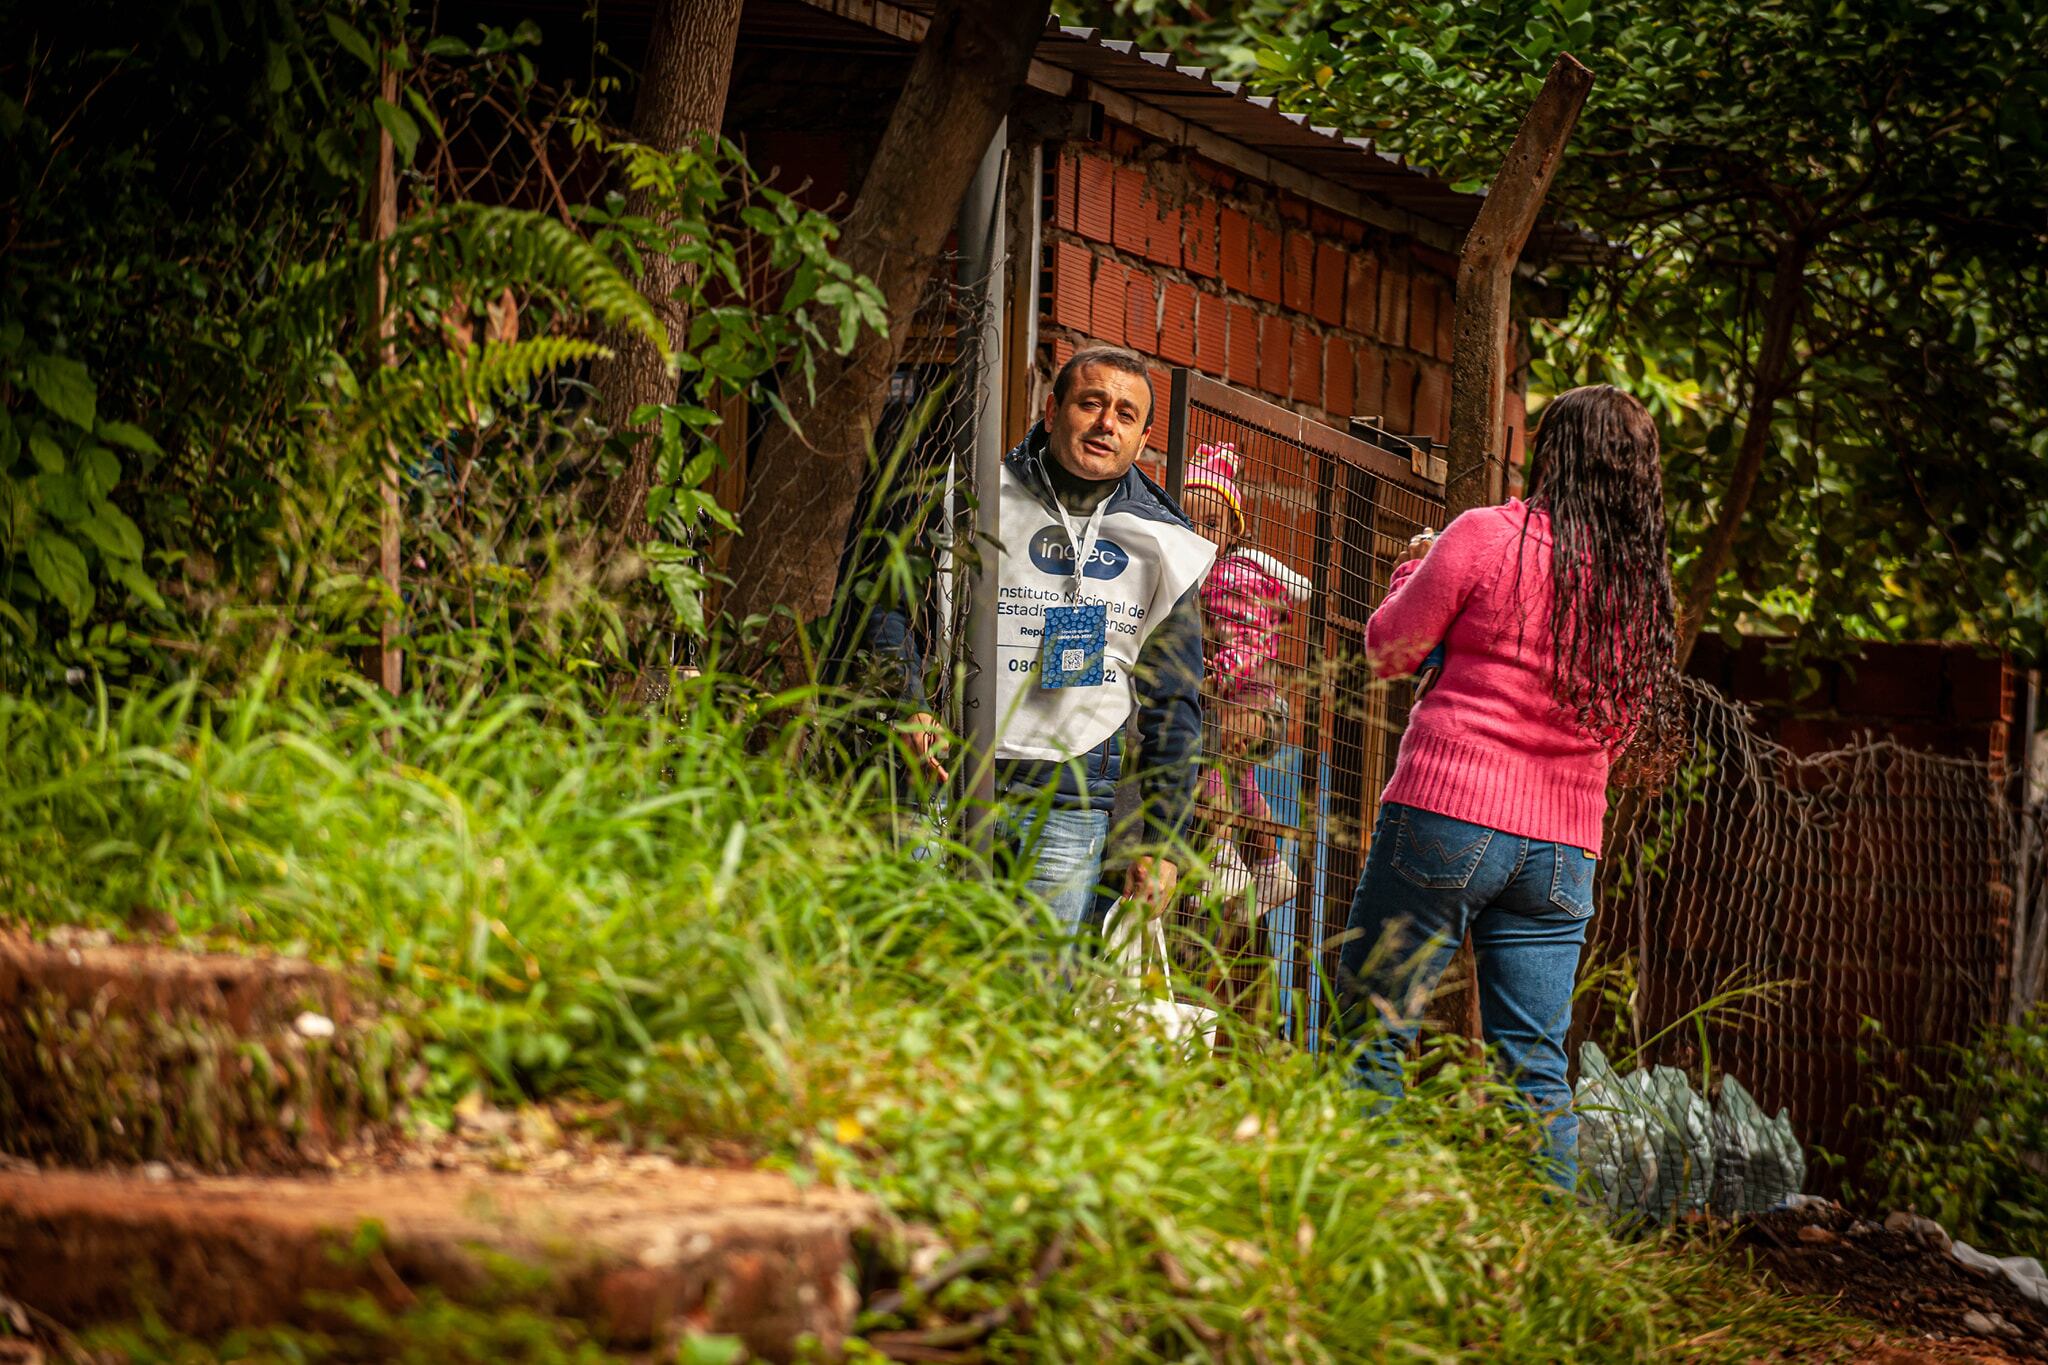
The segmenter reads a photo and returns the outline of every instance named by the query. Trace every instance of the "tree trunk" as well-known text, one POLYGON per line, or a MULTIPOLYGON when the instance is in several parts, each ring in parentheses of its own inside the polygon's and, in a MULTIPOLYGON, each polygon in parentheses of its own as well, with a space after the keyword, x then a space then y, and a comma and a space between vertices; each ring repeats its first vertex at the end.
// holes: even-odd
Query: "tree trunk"
POLYGON ((784 395, 802 433, 778 424, 765 435, 751 469, 725 610, 735 620, 788 610, 760 645, 781 652, 795 644, 795 631, 824 615, 829 608, 873 430, 918 304, 929 284, 971 176, 1023 78, 1049 10, 1049 0, 940 0, 845 227, 842 258, 881 288, 890 322, 888 336, 866 336, 846 358, 824 356, 816 368, 815 397, 795 392, 784 395))
MULTIPOLYGON (((376 243, 379 250, 371 282, 368 307, 376 365, 389 369, 398 363, 391 316, 389 261, 382 252, 397 228, 397 188, 393 140, 380 122, 372 144, 369 190, 365 205, 365 238, 376 243)), ((397 452, 386 447, 379 478, 379 573, 389 597, 380 619, 377 678, 386 692, 395 696, 401 691, 403 655, 398 642, 403 622, 401 570, 402 505, 397 452)), ((386 102, 395 104, 398 98, 397 70, 387 59, 380 66, 379 93, 386 102)))
MULTIPOLYGON (((670 153, 721 123, 737 40, 742 0, 662 0, 656 9, 634 109, 633 140, 670 153)), ((620 331, 608 339, 615 355, 593 365, 592 381, 600 396, 599 418, 611 430, 625 430, 637 407, 674 401, 676 383, 653 344, 639 333, 620 331)), ((652 442, 644 434, 634 442, 627 466, 607 489, 601 516, 607 528, 622 540, 642 541, 651 533, 644 512, 655 459, 652 442)), ((663 257, 649 257, 645 275, 637 282, 666 328, 673 348, 680 349, 686 335, 688 316, 674 295, 688 280, 683 266, 663 257)), ((625 212, 645 217, 652 208, 645 190, 630 190, 625 212)))
POLYGON ((1795 235, 1782 241, 1775 256, 1772 288, 1765 305, 1764 332, 1753 376, 1742 443, 1713 527, 1689 578, 1680 615, 1677 667, 1684 669, 1715 597, 1719 577, 1729 562, 1737 535, 1758 481, 1771 432, 1775 405, 1797 378, 1790 351, 1804 296, 1804 269, 1811 247, 1803 237, 1795 235))
POLYGON ((1568 53, 1558 55, 1491 185, 1461 250, 1455 292, 1450 425, 1445 523, 1464 511, 1497 503, 1505 494, 1503 454, 1504 398, 1514 271, 1594 80, 1591 73, 1568 53))

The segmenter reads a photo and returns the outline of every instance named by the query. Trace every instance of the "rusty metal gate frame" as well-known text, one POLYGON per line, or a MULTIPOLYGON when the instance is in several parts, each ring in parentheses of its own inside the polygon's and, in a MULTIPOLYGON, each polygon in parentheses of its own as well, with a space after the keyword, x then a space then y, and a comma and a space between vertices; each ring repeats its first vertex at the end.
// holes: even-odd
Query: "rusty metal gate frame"
MULTIPOLYGON (((1164 471, 1168 491, 1179 501, 1198 446, 1231 439, 1246 460, 1241 475, 1247 525, 1244 541, 1299 569, 1307 535, 1309 600, 1280 679, 1303 704, 1288 724, 1294 774, 1292 840, 1299 887, 1284 930, 1254 933, 1240 983, 1272 974, 1289 1005, 1297 983, 1315 987, 1283 1014, 1298 1019, 1307 1045, 1320 1043, 1334 971, 1334 939, 1340 931, 1413 693, 1408 684, 1371 683, 1363 661, 1363 624, 1384 594, 1395 556, 1416 530, 1442 526, 1445 462, 1426 439, 1386 434, 1373 419, 1355 419, 1357 434, 1336 429, 1186 368, 1171 370, 1164 471)), ((1213 719, 1217 702, 1209 695, 1204 710, 1213 719)))

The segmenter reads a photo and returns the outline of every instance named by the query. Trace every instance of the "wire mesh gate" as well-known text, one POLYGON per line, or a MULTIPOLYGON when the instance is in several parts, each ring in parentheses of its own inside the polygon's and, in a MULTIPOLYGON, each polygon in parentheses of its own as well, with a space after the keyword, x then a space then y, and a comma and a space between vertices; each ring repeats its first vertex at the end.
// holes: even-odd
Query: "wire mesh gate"
MULTIPOLYGON (((1342 929, 1413 692, 1410 683, 1375 683, 1364 663, 1364 627, 1412 535, 1443 524, 1443 461, 1421 445, 1360 421, 1359 434, 1345 433, 1186 369, 1173 370, 1168 414, 1167 485, 1186 504, 1204 490, 1184 487, 1220 449, 1231 451, 1244 528, 1233 550, 1260 552, 1264 577, 1295 587, 1264 643, 1250 641, 1235 677, 1204 682, 1205 772, 1198 808, 1198 835, 1211 850, 1229 840, 1248 850, 1247 867, 1277 856, 1292 882, 1291 893, 1249 922, 1226 923, 1182 903, 1171 922, 1185 964, 1206 977, 1204 984, 1242 1011, 1270 1012, 1314 1047, 1320 1042, 1335 964, 1332 940, 1342 929)), ((1207 649, 1229 648, 1212 630, 1207 649)))

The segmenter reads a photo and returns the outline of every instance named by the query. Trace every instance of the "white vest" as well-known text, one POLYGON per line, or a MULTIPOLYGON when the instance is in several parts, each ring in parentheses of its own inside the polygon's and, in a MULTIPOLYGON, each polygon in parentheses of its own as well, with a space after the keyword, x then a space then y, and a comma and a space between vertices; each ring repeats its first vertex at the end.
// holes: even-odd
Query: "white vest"
POLYGON ((1127 500, 1107 509, 1083 570, 1078 594, 1072 596, 1074 543, 1062 519, 1005 462, 1000 483, 1001 566, 997 605, 996 753, 1000 759, 1064 761, 1087 754, 1122 728, 1136 703, 1133 670, 1145 640, 1181 597, 1207 574, 1216 552, 1208 541, 1179 523, 1144 515, 1127 500), (1043 614, 1052 606, 1099 604, 1107 610, 1103 682, 1097 685, 1049 689, 1039 686, 1043 614))

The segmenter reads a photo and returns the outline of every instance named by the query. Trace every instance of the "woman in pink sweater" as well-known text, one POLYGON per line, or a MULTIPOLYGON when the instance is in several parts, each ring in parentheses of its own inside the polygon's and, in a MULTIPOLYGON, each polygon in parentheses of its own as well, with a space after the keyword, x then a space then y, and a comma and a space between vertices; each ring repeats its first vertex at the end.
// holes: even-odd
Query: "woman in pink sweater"
POLYGON ((1342 1026, 1355 1045, 1359 1081, 1396 1096, 1419 1014, 1457 945, 1469 933, 1475 948, 1482 1028, 1508 1078, 1546 1122, 1548 1164, 1560 1184, 1575 1183, 1577 1119, 1571 1113, 1565 1046, 1575 974, 1591 914, 1611 763, 1639 731, 1673 732, 1675 609, 1668 564, 1657 432, 1642 404, 1613 387, 1574 389, 1548 404, 1535 439, 1528 499, 1466 512, 1394 570, 1387 596, 1367 624, 1367 660, 1379 678, 1406 676, 1441 642, 1447 652, 1441 675, 1412 711, 1349 916, 1338 981, 1342 1026))

